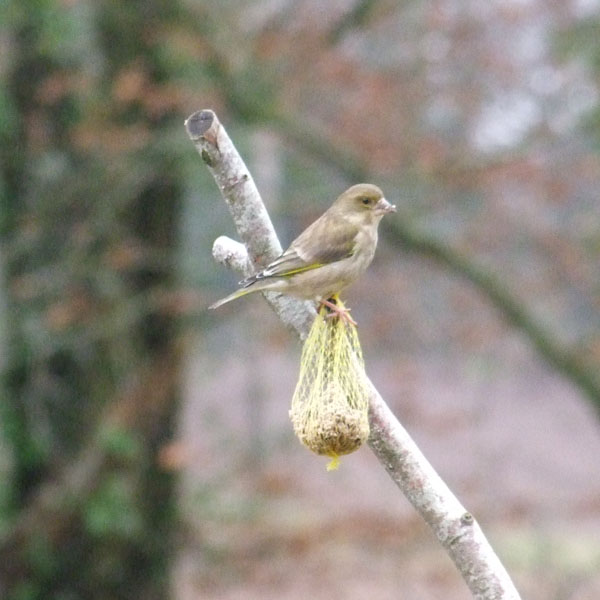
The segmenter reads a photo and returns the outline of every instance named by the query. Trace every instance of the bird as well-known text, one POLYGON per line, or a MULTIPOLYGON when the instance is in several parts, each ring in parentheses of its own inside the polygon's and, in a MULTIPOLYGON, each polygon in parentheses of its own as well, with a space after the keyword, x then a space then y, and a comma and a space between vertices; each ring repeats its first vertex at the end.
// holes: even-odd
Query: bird
POLYGON ((264 291, 280 292, 301 299, 315 301, 327 307, 331 317, 337 316, 355 325, 355 321, 349 316, 349 309, 337 304, 339 294, 364 273, 373 259, 378 239, 378 226, 383 216, 396 211, 396 207, 386 200, 382 191, 378 186, 368 183, 359 183, 344 191, 324 213, 298 236, 282 254, 263 269, 239 282, 240 289, 210 305, 208 309, 215 309, 226 303, 253 292, 264 291))

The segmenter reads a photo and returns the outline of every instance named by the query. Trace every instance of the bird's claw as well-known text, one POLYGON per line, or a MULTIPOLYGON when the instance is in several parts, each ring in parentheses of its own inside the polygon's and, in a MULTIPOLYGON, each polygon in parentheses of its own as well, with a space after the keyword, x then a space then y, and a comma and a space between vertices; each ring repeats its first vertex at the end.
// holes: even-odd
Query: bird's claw
POLYGON ((348 324, 353 326, 357 326, 357 322, 351 317, 350 313, 350 309, 343 307, 338 306, 335 301, 327 300, 321 300, 320 303, 328 308, 330 312, 324 317, 327 319, 334 318, 338 318, 344 321, 348 324))

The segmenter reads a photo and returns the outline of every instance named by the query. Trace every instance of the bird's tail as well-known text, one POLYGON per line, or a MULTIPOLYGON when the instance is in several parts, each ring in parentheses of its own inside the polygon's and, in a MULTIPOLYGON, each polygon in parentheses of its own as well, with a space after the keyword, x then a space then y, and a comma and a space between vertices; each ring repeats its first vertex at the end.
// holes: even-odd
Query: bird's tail
POLYGON ((242 288, 223 298, 214 303, 207 308, 211 309, 215 309, 226 303, 227 303, 240 297, 258 290, 254 288, 242 288))

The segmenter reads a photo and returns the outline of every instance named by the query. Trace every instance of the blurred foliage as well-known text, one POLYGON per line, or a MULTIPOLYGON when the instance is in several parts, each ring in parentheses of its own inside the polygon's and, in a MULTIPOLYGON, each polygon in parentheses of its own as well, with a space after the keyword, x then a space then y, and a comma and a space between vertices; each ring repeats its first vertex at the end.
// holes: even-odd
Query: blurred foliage
POLYGON ((167 543, 162 524, 170 518, 172 498, 171 477, 157 471, 156 453, 168 437, 176 404, 173 397, 148 435, 135 437, 128 429, 103 431, 98 444, 96 431, 104 413, 112 411, 148 362, 173 350, 176 327, 168 296, 176 278, 177 229, 182 193, 182 151, 189 151, 181 134, 180 92, 174 81, 183 64, 169 42, 171 27, 186 20, 178 2, 71 2, 33 0, 3 2, 0 31, 7 54, 2 60, 2 91, 0 98, 2 249, 6 281, 8 333, 2 408, 3 435, 11 461, 1 522, 7 535, 20 523, 23 508, 34 501, 46 482, 86 453, 102 455, 99 480, 90 482, 87 499, 72 512, 76 497, 56 507, 52 519, 69 519, 59 535, 26 540, 0 578, 0 596, 9 599, 96 597, 130 598, 142 587, 149 598, 165 594, 167 543))
MULTIPOLYGON (((568 28, 555 37, 555 44, 558 54, 565 59, 585 64, 592 80, 596 86, 596 94, 600 83, 600 17, 593 15, 568 28)), ((590 110, 581 124, 581 129, 592 135, 595 140, 595 150, 599 150, 600 140, 600 106, 597 102, 590 110)), ((595 248, 596 252, 600 247, 600 239, 597 239, 599 247, 595 248)))

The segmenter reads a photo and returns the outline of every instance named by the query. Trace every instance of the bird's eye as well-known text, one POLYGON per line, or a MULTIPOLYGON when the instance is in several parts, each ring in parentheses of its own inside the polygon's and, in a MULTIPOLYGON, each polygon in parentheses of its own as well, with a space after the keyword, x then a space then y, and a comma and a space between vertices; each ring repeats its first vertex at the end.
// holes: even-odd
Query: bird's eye
POLYGON ((371 203, 371 199, 367 197, 363 197, 361 200, 362 204, 365 205, 369 205, 371 203))

